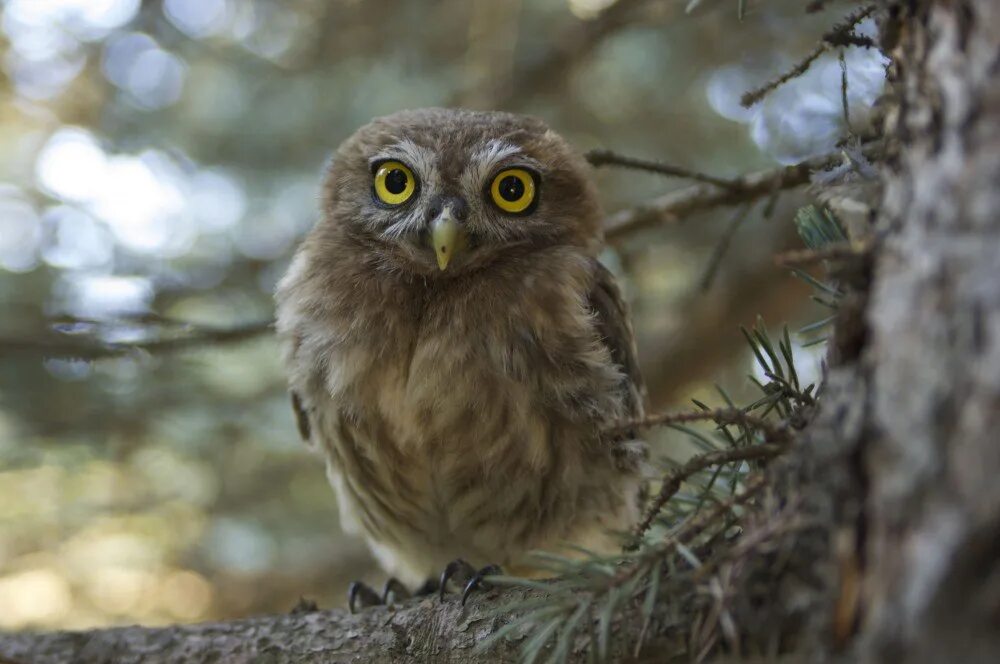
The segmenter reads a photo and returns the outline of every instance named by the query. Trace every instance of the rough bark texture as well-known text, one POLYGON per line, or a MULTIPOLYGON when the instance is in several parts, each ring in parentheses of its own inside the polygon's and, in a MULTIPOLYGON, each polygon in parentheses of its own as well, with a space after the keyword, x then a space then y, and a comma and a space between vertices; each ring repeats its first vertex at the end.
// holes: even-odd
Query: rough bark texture
MULTIPOLYGON (((818 414, 803 436, 800 456, 779 473, 779 485, 819 527, 799 536, 798 556, 812 568, 761 575, 768 583, 734 600, 745 639, 773 630, 773 618, 783 620, 775 650, 794 650, 808 660, 840 655, 844 661, 953 662, 1000 662, 1000 38, 1000 3, 995 0, 907 0, 886 5, 884 44, 894 61, 885 129, 891 151, 871 268, 854 277, 834 342, 830 372, 818 414)), ((473 644, 500 624, 482 613, 483 601, 463 611, 454 599, 442 606, 423 600, 397 610, 373 609, 354 617, 341 612, 321 612, 164 629, 127 628, 94 632, 0 636, 0 662, 320 662, 374 661, 497 662, 516 660, 519 643, 506 641, 488 655, 472 654, 473 644)))
POLYGON ((805 433, 798 486, 815 517, 828 524, 826 539, 830 564, 819 563, 816 571, 826 577, 826 591, 806 595, 815 612, 800 642, 813 659, 838 654, 844 662, 1000 662, 1000 390, 1000 4, 993 0, 909 0, 890 4, 882 19, 884 44, 892 59, 885 134, 890 152, 876 229, 877 240, 870 272, 852 277, 831 352, 832 365, 817 418, 805 433))
MULTIPOLYGON (((342 664, 353 663, 406 664, 417 662, 476 664, 517 663, 526 634, 515 631, 495 644, 487 653, 478 651, 475 646, 506 623, 506 618, 495 615, 500 604, 539 597, 538 591, 511 589, 476 594, 463 609, 457 596, 449 595, 442 604, 437 598, 413 599, 398 607, 373 607, 353 615, 343 610, 298 612, 217 623, 152 628, 135 626, 80 632, 0 635, 0 664, 204 664, 342 664)), ((649 637, 646 652, 653 653, 651 661, 659 661, 656 653, 683 650, 684 634, 668 625, 649 637)), ((627 657, 623 649, 635 641, 640 627, 632 620, 615 628, 623 637, 610 655, 617 662, 627 657)), ((585 661, 585 637, 576 640, 571 650, 579 661, 585 661)))
POLYGON ((894 167, 888 172, 880 223, 885 239, 877 258, 867 313, 868 336, 862 363, 868 398, 863 426, 861 479, 868 489, 863 521, 865 571, 862 596, 864 653, 874 660, 1000 662, 1000 290, 1000 4, 995 0, 905 1, 889 19, 898 25, 899 40, 893 52, 896 79, 887 133, 898 137, 900 150, 894 167))
POLYGON ((490 609, 491 603, 470 601, 470 607, 464 611, 454 596, 440 606, 435 598, 414 602, 399 610, 379 607, 351 615, 344 611, 322 611, 256 618, 223 623, 159 628, 130 627, 75 633, 69 632, 40 635, 25 634, 0 638, 0 664, 62 664, 68 662, 122 664, 223 662, 227 664, 295 662, 384 662, 388 663, 421 661, 477 663, 515 661, 516 643, 502 643, 489 655, 474 654, 471 649, 479 639, 497 628, 497 620, 484 616, 481 608, 490 609))

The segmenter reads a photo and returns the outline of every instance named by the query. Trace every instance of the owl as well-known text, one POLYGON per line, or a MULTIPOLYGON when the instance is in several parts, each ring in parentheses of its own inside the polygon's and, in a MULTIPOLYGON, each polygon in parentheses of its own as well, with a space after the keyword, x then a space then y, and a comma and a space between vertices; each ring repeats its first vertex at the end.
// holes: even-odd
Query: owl
POLYGON ((620 535, 637 521, 643 448, 638 440, 607 440, 600 433, 610 423, 643 416, 643 393, 628 313, 612 275, 596 259, 602 244, 601 213, 585 160, 538 119, 513 114, 449 109, 402 111, 370 122, 340 145, 325 174, 320 219, 298 249, 277 289, 277 328, 283 347, 293 406, 302 438, 322 455, 338 501, 342 529, 362 536, 390 578, 382 595, 362 584, 352 584, 350 604, 372 605, 415 589, 442 592, 459 581, 468 593, 499 568, 510 575, 541 576, 532 551, 617 553, 620 535))

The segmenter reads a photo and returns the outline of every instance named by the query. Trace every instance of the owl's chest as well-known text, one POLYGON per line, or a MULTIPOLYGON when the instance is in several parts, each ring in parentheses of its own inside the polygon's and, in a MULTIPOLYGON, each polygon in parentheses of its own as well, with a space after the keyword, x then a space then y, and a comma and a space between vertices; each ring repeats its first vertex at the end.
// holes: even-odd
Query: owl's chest
POLYGON ((531 418, 540 405, 535 397, 536 377, 529 367, 527 335, 522 338, 507 338, 482 330, 457 329, 440 325, 415 330, 411 337, 397 340, 389 352, 375 353, 363 345, 347 351, 340 369, 335 369, 338 392, 363 417, 378 421, 386 440, 379 442, 407 450, 445 448, 470 444, 470 437, 475 437, 477 443, 487 445, 500 434, 504 423, 517 428, 531 418))
POLYGON ((423 540, 444 542, 455 536, 477 538, 484 512, 493 509, 512 477, 521 477, 522 488, 535 486, 528 477, 544 478, 554 460, 548 412, 534 389, 532 375, 511 371, 510 356, 524 352, 508 345, 502 352, 488 335, 436 330, 412 339, 405 351, 383 355, 381 361, 358 362, 360 357, 372 358, 369 351, 355 350, 341 367, 338 390, 340 409, 351 414, 348 435, 339 437, 341 465, 346 473, 360 473, 363 477, 354 477, 356 502, 366 507, 371 519, 368 530, 390 540, 404 537, 398 530, 418 532, 423 540))

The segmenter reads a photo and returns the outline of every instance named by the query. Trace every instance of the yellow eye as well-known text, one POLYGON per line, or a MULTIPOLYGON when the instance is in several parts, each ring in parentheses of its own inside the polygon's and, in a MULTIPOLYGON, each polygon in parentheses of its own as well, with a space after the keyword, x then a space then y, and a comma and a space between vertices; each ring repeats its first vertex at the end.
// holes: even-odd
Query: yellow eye
POLYGON ((512 168, 504 170, 497 174, 492 183, 490 189, 492 200, 501 210, 511 213, 521 213, 528 209, 534 201, 536 196, 535 180, 528 171, 518 168, 512 168))
POLYGON ((374 176, 374 189, 378 199, 389 205, 399 205, 410 199, 416 190, 416 181, 411 170, 405 165, 398 161, 386 161, 379 165, 374 176))

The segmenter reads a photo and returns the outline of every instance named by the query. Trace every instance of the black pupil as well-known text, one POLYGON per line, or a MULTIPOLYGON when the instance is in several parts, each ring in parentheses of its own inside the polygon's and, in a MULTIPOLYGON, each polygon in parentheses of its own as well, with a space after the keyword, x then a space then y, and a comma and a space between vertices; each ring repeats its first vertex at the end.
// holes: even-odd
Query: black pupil
POLYGON ((525 190, 524 183, 518 178, 512 175, 508 175, 502 179, 499 185, 499 192, 502 198, 509 202, 515 202, 519 200, 523 197, 525 190))
POLYGON ((402 170, 397 168, 391 170, 386 176, 384 182, 385 187, 390 193, 398 195, 402 193, 406 188, 408 179, 406 173, 402 170))

